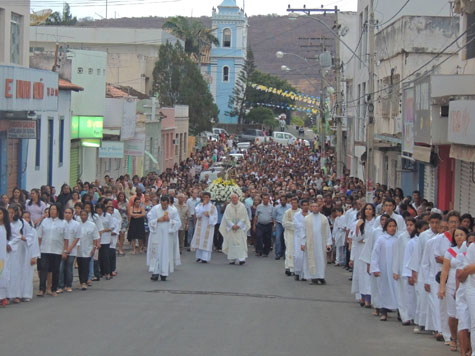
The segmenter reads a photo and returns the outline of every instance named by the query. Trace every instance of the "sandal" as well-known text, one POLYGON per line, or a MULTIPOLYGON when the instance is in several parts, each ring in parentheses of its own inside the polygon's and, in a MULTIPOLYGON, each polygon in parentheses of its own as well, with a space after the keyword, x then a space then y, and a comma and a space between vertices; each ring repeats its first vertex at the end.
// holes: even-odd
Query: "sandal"
POLYGON ((12 298, 12 303, 15 304, 19 304, 21 302, 20 298, 14 298, 13 300, 12 298))
POLYGON ((456 352, 457 350, 457 342, 453 340, 451 340, 449 344, 450 350, 451 351, 456 352))
POLYGON ((40 291, 37 293, 37 297, 44 297, 44 293, 45 295, 44 291, 40 291))
POLYGON ((387 315, 382 315, 380 319, 380 321, 387 321, 387 315))

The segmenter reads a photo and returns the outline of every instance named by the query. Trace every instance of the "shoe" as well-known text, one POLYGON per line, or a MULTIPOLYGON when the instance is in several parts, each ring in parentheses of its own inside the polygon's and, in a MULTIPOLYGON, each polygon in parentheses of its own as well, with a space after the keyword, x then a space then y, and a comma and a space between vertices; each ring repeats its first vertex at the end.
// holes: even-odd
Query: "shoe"
POLYGON ((300 276, 298 275, 294 275, 294 279, 297 281, 301 280, 300 279, 300 276))
POLYGON ((167 277, 168 276, 160 276, 161 281, 166 281, 167 277))
POLYGON ((239 265, 243 265, 247 262, 245 261, 241 261, 240 260, 239 265))
POLYGON ((81 286, 81 290, 85 291, 86 289, 87 291, 87 285, 86 284, 82 284, 81 286))
POLYGON ((56 293, 60 294, 63 293, 63 289, 62 288, 58 288, 56 292, 56 293))
POLYGON ((44 291, 40 291, 37 293, 37 297, 44 297, 44 293, 45 295, 44 291))
POLYGON ((113 278, 111 277, 105 277, 106 280, 111 280, 113 278))
POLYGON ((326 284, 326 280, 325 279, 321 279, 319 280, 320 284, 325 285, 326 284))
POLYGON ((413 331, 415 334, 419 334, 423 333, 423 332, 420 327, 416 325, 413 330, 413 331))
POLYGON ((196 263, 197 261, 198 263, 202 261, 201 259, 196 259, 196 263))
POLYGON ((94 277, 93 276, 92 281, 100 281, 100 278, 96 277, 94 277))
POLYGON ((311 279, 311 284, 315 285, 319 285, 320 284, 320 280, 318 279, 311 279))
POLYGON ((291 276, 291 274, 290 270, 286 269, 285 271, 285 275, 290 276, 291 276))
POLYGON ((92 281, 89 280, 87 283, 87 286, 92 286, 92 281))
POLYGON ((207 261, 203 260, 201 260, 201 263, 205 264, 208 263, 207 261))
POLYGON ((2 307, 6 307, 8 304, 8 300, 7 298, 3 298, 5 299, 1 300, 0 304, 2 307))
POLYGON ((22 298, 22 302, 29 302, 32 300, 29 298, 22 298))
POLYGON ((403 324, 401 325, 406 326, 410 326, 412 324, 411 321, 406 321, 401 323, 403 324))
POLYGON ((73 291, 71 287, 68 287, 64 290, 69 293, 73 291))
POLYGON ((152 274, 151 278, 149 278, 153 281, 158 281, 159 275, 157 274, 152 274))
POLYGON ((303 278, 299 280, 303 281, 307 281, 307 279, 303 278))
POLYGON ((276 256, 275 259, 276 260, 280 260, 280 256, 276 256))
POLYGON ((229 262, 230 265, 235 265, 235 261, 231 261, 233 262, 229 262))

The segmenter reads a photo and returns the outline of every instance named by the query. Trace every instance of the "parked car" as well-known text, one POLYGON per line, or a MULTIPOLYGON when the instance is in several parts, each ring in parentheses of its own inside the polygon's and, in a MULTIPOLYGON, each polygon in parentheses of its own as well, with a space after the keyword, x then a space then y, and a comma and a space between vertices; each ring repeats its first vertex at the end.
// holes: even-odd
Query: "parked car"
POLYGON ((250 142, 263 143, 268 141, 268 137, 266 137, 263 131, 258 129, 245 129, 239 136, 239 141, 242 142, 250 142))
POLYGON ((225 136, 228 137, 230 136, 228 132, 224 129, 220 128, 212 128, 212 133, 219 136, 220 136, 223 132, 225 136))
MULTIPOLYGON (((292 134, 287 132, 283 132, 275 131, 274 130, 272 138, 275 142, 286 146, 290 144, 295 144, 297 140, 297 138, 292 134)), ((309 146, 309 141, 307 140, 303 140, 305 146, 309 146)))
POLYGON ((240 151, 242 151, 247 152, 250 147, 250 142, 241 142, 237 143, 237 146, 240 151))

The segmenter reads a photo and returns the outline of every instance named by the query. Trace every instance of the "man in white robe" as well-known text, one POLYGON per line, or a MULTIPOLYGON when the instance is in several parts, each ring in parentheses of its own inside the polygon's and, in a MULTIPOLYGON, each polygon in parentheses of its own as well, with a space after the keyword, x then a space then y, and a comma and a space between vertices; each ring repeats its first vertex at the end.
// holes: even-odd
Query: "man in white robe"
POLYGON ((169 207, 169 198, 162 195, 160 204, 153 207, 148 215, 150 233, 147 251, 147 264, 152 275, 150 280, 157 281, 159 277, 162 281, 166 280, 170 273, 174 272, 175 265, 179 264, 179 251, 176 247, 175 240, 177 237, 177 232, 181 225, 181 221, 177 211, 169 207))
POLYGON ((294 272, 294 238, 295 230, 294 219, 295 215, 301 211, 298 207, 298 198, 294 196, 291 200, 291 209, 288 209, 284 214, 282 220, 282 225, 284 228, 284 239, 286 248, 285 253, 285 274, 290 277, 294 272))
POLYGON ((243 265, 248 257, 247 238, 247 233, 251 226, 247 210, 244 204, 240 202, 238 195, 233 193, 231 196, 231 203, 227 205, 218 231, 223 235, 223 243, 222 252, 227 255, 227 257, 231 264, 239 263, 239 265, 243 265))
POLYGON ((211 258, 214 234, 214 226, 217 224, 218 216, 216 207, 210 203, 211 194, 205 191, 202 195, 202 202, 195 209, 195 215, 197 219, 193 238, 190 246, 192 250, 196 250, 196 261, 199 262, 205 263, 209 262, 211 258))
POLYGON ((304 280, 303 273, 303 257, 304 253, 301 248, 303 241, 305 233, 305 219, 309 214, 309 204, 308 200, 301 200, 301 211, 295 214, 294 219, 294 229, 295 227, 294 236, 294 254, 293 258, 294 266, 294 276, 295 280, 304 280))
POLYGON ((302 251, 304 251, 303 270, 304 278, 308 280, 310 278, 313 284, 326 284, 325 277, 325 270, 327 262, 327 253, 331 248, 332 243, 330 226, 328 220, 324 215, 320 213, 321 205, 316 202, 312 202, 310 206, 312 213, 305 218, 305 234, 301 246, 302 251))
MULTIPOLYGON (((396 221, 397 225, 397 233, 398 235, 403 233, 406 232, 406 226, 404 218, 400 215, 395 213, 394 210, 396 208, 396 204, 394 200, 389 198, 384 199, 383 207, 384 213, 388 215, 388 216, 396 221)), ((377 227, 381 216, 379 216, 375 219, 377 220, 376 225, 377 227)))

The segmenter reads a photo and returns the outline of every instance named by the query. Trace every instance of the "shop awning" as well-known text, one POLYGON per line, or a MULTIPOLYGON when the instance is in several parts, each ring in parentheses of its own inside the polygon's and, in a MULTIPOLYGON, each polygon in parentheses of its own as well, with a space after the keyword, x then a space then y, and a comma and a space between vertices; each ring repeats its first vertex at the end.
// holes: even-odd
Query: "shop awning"
POLYGON ((475 146, 460 145, 456 144, 452 144, 450 150, 450 158, 452 158, 468 162, 474 162, 475 164, 475 146))
POLYGON ((418 161, 423 162, 430 163, 431 149, 431 147, 421 146, 419 146, 415 145, 413 149, 413 154, 412 158, 418 161))

